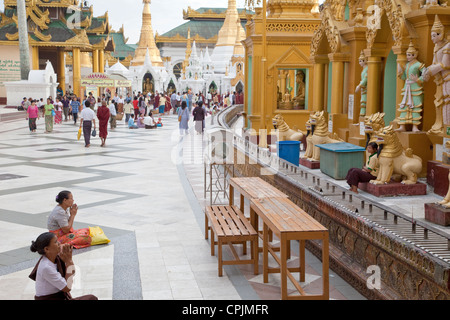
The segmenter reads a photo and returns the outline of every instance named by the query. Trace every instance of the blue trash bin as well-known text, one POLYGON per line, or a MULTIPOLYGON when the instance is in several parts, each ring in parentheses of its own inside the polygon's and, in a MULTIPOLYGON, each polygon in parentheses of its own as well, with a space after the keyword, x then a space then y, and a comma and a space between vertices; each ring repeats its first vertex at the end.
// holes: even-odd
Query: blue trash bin
POLYGON ((300 146, 301 142, 299 141, 278 141, 277 144, 277 149, 278 157, 287 161, 291 163, 296 166, 299 166, 300 150, 300 146))

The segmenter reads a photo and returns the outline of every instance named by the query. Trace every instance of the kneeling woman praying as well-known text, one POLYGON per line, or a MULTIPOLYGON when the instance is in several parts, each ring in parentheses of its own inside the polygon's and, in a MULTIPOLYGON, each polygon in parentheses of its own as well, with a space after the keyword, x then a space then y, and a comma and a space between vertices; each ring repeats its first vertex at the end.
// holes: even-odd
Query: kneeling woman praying
POLYGON ((58 204, 53 210, 48 219, 47 225, 50 232, 56 235, 60 244, 71 244, 76 249, 84 248, 91 246, 91 237, 89 228, 74 230, 73 225, 78 209, 77 205, 74 203, 73 194, 69 191, 62 191, 57 195, 56 200, 58 204))

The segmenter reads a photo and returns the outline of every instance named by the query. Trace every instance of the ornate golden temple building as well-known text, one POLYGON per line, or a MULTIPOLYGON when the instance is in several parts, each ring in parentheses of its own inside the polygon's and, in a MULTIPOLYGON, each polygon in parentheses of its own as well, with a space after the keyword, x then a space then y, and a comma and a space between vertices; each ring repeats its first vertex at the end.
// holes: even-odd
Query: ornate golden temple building
MULTIPOLYGON (((206 52, 206 48, 212 53, 219 39, 219 33, 227 17, 228 8, 217 8, 203 7, 196 9, 189 7, 182 12, 183 18, 186 22, 161 35, 157 33, 155 36, 156 43, 161 52, 162 59, 169 59, 173 68, 172 72, 179 78, 180 78, 191 53, 191 48, 194 41, 197 49, 206 52)), ((250 11, 238 7, 237 12, 243 29, 254 13, 250 11)))
POLYGON ((311 43, 314 33, 321 26, 321 20, 318 10, 318 0, 305 1, 293 0, 289 1, 269 0, 267 4, 267 19, 263 20, 262 8, 255 8, 256 16, 246 24, 246 38, 244 45, 246 49, 245 72, 246 77, 245 84, 245 112, 247 116, 247 126, 257 131, 264 129, 270 130, 273 126, 272 119, 276 114, 281 114, 290 125, 303 129, 308 119, 311 108, 314 90, 313 86, 314 74, 313 64, 310 59, 310 51, 311 43))
MULTIPOLYGON (((32 69, 37 70, 45 68, 46 61, 50 61, 55 69, 61 89, 65 92, 68 81, 66 77, 66 54, 73 71, 73 91, 78 95, 82 95, 80 85, 82 64, 92 66, 92 72, 104 72, 105 62, 105 53, 111 53, 115 51, 114 39, 109 35, 111 29, 107 12, 101 17, 93 17, 93 7, 84 7, 82 3, 77 0, 56 0, 52 1, 40 0, 26 0, 26 13, 28 25, 32 69)), ((10 81, 17 78, 17 70, 14 66, 19 59, 17 17, 15 0, 4 0, 4 10, 0 14, 0 55, 6 64, 11 64, 11 68, 4 68, 1 73, 0 84, 0 96, 5 100, 5 94, 2 90, 2 83, 6 78, 10 81)))
POLYGON ((427 160, 447 161, 449 151, 445 146, 450 133, 450 119, 443 113, 448 101, 446 90, 447 73, 450 65, 442 63, 443 72, 438 70, 435 54, 448 43, 450 19, 450 10, 445 1, 363 0, 352 0, 348 1, 326 0, 320 7, 320 14, 314 12, 315 1, 291 1, 268 0, 267 6, 268 16, 264 27, 260 9, 252 21, 247 24, 246 55, 246 80, 247 96, 245 107, 248 121, 247 127, 257 130, 273 128, 272 119, 276 114, 281 114, 290 126, 305 130, 311 112, 324 111, 329 124, 329 131, 344 141, 365 147, 364 118, 379 112, 384 114, 385 125, 392 124, 404 148, 411 148, 424 161, 424 176, 427 160), (430 34, 438 29, 442 41, 435 43, 430 34), (420 74, 411 77, 413 64, 420 74), (268 40, 263 44, 263 29, 268 40), (264 46, 266 54, 263 62, 264 46), (266 103, 261 104, 262 97, 266 103))

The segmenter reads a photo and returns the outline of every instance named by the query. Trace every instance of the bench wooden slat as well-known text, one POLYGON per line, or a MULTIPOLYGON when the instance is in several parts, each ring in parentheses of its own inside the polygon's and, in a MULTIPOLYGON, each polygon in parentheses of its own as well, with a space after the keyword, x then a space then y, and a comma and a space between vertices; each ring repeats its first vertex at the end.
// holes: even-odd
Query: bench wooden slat
POLYGON ((292 232, 305 231, 309 232, 318 231, 326 231, 327 229, 309 215, 303 210, 301 209, 294 203, 288 199, 282 198, 268 198, 263 200, 255 199, 253 202, 257 208, 267 216, 270 220, 280 231, 287 232, 292 232))
POLYGON ((237 189, 237 191, 249 198, 254 198, 277 197, 289 197, 270 184, 258 177, 251 177, 249 178, 230 178, 230 184, 237 189))
POLYGON ((246 226, 246 225, 242 223, 242 220, 240 216, 239 217, 240 210, 238 207, 234 206, 233 206, 231 211, 227 212, 230 214, 230 220, 233 225, 239 230, 239 234, 244 235, 249 235, 252 234, 248 231, 250 231, 246 226))
POLYGON ((211 234, 211 254, 214 255, 214 248, 215 244, 218 244, 219 252, 219 276, 222 276, 222 265, 247 264, 253 264, 254 268, 254 273, 258 275, 258 238, 257 233, 237 206, 211 206, 206 208, 205 213, 205 232, 208 232, 208 223, 212 224, 210 228, 211 234), (252 259, 243 260, 240 259, 233 245, 235 243, 243 243, 244 255, 246 254, 247 245, 247 241, 251 242, 252 259), (235 260, 228 261, 224 261, 222 255, 222 244, 227 244, 229 245, 235 260), (217 236, 218 242, 215 242, 215 236, 217 236))
POLYGON ((226 224, 221 226, 223 227, 221 228, 228 229, 231 234, 235 236, 238 236, 243 234, 242 230, 235 224, 233 217, 234 216, 232 207, 227 206, 225 207, 219 207, 219 210, 222 217, 225 223, 226 224))
POLYGON ((217 234, 221 236, 232 236, 249 235, 253 235, 257 234, 256 232, 248 220, 240 210, 237 206, 214 206, 206 208, 206 213, 217 234))
POLYGON ((224 218, 218 207, 217 206, 214 210, 214 216, 215 216, 218 228, 218 230, 216 230, 216 234, 221 235, 227 236, 231 236, 234 234, 233 233, 228 226, 228 225, 224 219, 224 218))

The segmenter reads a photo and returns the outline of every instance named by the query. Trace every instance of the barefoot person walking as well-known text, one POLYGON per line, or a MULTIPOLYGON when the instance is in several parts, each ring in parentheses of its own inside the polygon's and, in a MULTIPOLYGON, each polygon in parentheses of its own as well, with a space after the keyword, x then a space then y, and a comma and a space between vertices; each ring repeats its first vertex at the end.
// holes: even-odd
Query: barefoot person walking
POLYGON ((83 132, 85 143, 85 147, 88 148, 90 147, 90 139, 92 131, 92 125, 94 126, 94 130, 96 130, 95 116, 95 112, 90 108, 90 103, 91 102, 87 101, 85 103, 85 107, 82 111, 80 115, 80 130, 83 126, 83 132))
POLYGON ((110 111, 107 106, 106 101, 102 101, 102 105, 98 108, 97 113, 97 117, 99 121, 99 136, 102 142, 101 147, 105 147, 106 140, 108 133, 108 122, 110 118, 110 111))

